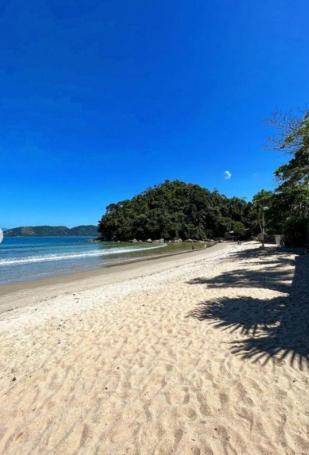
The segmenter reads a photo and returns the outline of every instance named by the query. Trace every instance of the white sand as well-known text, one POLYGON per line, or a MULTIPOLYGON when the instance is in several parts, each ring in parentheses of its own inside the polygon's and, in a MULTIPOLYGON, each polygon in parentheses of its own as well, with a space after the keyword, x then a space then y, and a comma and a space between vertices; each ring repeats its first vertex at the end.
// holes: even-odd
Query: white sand
POLYGON ((270 353, 257 348, 251 357, 235 343, 267 335, 267 329, 260 322, 265 312, 273 327, 278 326, 283 315, 280 304, 278 317, 271 304, 279 297, 285 305, 294 271, 294 255, 286 253, 279 255, 271 250, 260 256, 256 244, 221 245, 213 249, 142 265, 117 276, 110 273, 108 280, 100 275, 77 282, 64 283, 43 289, 35 287, 0 297, 0 308, 16 301, 20 308, 0 315, 0 403, 0 452, 4 454, 232 454, 309 454, 309 378, 306 358, 301 365, 303 347, 297 354, 287 347, 284 359, 279 348, 270 353))

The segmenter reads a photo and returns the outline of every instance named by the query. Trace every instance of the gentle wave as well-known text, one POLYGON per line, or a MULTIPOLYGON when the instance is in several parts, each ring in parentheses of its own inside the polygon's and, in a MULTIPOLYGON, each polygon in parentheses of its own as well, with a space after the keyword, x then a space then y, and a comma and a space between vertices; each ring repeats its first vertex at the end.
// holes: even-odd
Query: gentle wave
POLYGON ((94 257, 111 255, 120 254, 143 251, 161 248, 166 246, 166 244, 159 245, 150 247, 138 248, 118 248, 102 251, 96 250, 80 253, 54 254, 47 255, 43 256, 31 256, 23 258, 0 259, 0 266, 16 265, 32 263, 44 262, 57 261, 90 257, 94 257))

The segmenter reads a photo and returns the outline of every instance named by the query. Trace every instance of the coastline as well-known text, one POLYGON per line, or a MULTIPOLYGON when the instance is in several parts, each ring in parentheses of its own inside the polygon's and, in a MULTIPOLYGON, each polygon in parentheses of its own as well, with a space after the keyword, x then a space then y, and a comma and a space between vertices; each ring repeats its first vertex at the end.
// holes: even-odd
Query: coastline
POLYGON ((195 243, 189 242, 156 244, 150 245, 146 243, 135 246, 133 243, 95 242, 95 246, 89 241, 85 242, 84 237, 75 237, 68 242, 67 237, 45 237, 41 238, 35 237, 23 237, 21 243, 7 242, 0 250, 0 286, 5 285, 30 282, 66 275, 71 275, 88 271, 90 272, 114 266, 137 261, 158 256, 167 256, 193 250, 199 250, 211 246, 217 242, 199 242, 195 243))
MULTIPOLYGON (((0 285, 0 314, 20 307, 25 306, 25 298, 30 299, 30 304, 34 304, 41 299, 47 298, 57 292, 68 292, 79 291, 87 289, 92 289, 98 286, 115 283, 140 276, 146 273, 155 273, 169 267, 185 263, 183 256, 187 256, 189 262, 204 256, 205 253, 221 251, 232 242, 222 242, 208 247, 204 249, 186 250, 176 252, 162 253, 150 256, 142 256, 137 258, 129 259, 119 263, 108 264, 96 269, 79 272, 75 272, 29 281, 10 283, 0 285), (36 295, 32 295, 33 291, 35 291, 36 295)), ((28 299, 26 305, 29 305, 28 299)))

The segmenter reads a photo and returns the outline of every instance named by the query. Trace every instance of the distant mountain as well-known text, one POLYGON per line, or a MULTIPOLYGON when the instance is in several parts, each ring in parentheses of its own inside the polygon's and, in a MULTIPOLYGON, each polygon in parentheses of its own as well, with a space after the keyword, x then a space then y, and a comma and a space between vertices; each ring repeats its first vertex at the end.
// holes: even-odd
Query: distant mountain
POLYGON ((98 236, 97 226, 91 225, 81 225, 71 228, 64 226, 26 226, 9 229, 8 228, 5 232, 6 237, 29 236, 92 236, 98 236))
POLYGON ((69 228, 70 234, 68 235, 93 236, 91 235, 96 236, 98 235, 98 227, 93 225, 81 225, 79 226, 74 227, 70 229, 69 228))

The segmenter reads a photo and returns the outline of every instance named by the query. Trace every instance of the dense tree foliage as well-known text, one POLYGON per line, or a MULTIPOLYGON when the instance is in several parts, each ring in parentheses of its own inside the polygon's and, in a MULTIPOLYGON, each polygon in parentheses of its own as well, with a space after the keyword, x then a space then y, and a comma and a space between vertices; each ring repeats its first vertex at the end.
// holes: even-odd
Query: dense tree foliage
POLYGON ((282 198, 288 206, 290 215, 299 217, 308 218, 309 208, 309 127, 309 112, 300 123, 300 124, 293 128, 284 141, 281 148, 290 151, 292 155, 291 160, 286 164, 278 168, 275 174, 279 180, 280 184, 275 193, 282 198))
POLYGON ((292 156, 290 160, 275 171, 275 175, 280 183, 278 187, 273 193, 271 192, 262 190, 254 196, 251 211, 251 227, 253 232, 257 232, 261 230, 261 210, 265 207, 269 208, 265 214, 267 233, 271 234, 278 233, 284 233, 287 246, 300 246, 308 242, 309 236, 309 114, 306 114, 300 122, 291 124, 288 132, 280 145, 280 148, 289 152, 292 156))
POLYGON ((167 181, 162 184, 154 187, 131 199, 107 206, 106 214, 102 217, 99 227, 99 231, 104 240, 130 240, 135 238, 141 240, 162 238, 167 239, 181 238, 186 239, 203 239, 223 236, 233 230, 237 236, 242 237, 246 235, 246 223, 249 208, 247 202, 238 198, 229 199, 215 191, 211 192, 197 185, 189 184, 179 181, 167 181))
POLYGON ((309 242, 309 112, 299 124, 292 128, 282 144, 283 149, 290 151, 292 157, 288 163, 278 168, 275 174, 279 180, 280 184, 275 193, 275 198, 277 202, 279 211, 281 209, 281 220, 283 217, 283 230, 288 245, 299 246, 309 242))

